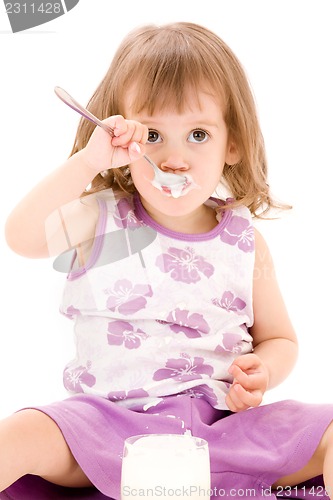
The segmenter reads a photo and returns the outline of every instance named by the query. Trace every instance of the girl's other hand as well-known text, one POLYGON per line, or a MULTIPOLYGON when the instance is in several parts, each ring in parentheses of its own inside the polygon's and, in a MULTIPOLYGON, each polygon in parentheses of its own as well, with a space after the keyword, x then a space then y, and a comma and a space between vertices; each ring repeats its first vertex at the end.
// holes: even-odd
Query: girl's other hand
POLYGON ((267 369, 261 359, 255 353, 242 355, 235 359, 229 369, 229 373, 235 378, 226 397, 226 403, 229 409, 234 412, 237 412, 245 410, 251 407, 256 407, 261 404, 264 394, 267 389, 269 381, 269 374, 267 369))
POLYGON ((144 125, 136 121, 130 120, 126 120, 122 115, 116 115, 103 120, 103 122, 114 129, 114 138, 100 127, 97 126, 92 134, 86 147, 78 153, 89 167, 97 174, 102 171, 123 166, 140 159, 144 155, 144 150, 148 137, 148 128, 144 125))

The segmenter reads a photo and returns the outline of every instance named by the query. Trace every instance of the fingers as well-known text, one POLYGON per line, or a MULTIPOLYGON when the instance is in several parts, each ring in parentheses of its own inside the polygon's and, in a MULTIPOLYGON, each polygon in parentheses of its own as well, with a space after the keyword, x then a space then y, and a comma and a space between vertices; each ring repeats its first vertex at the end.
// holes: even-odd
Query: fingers
POLYGON ((129 159, 131 162, 136 160, 140 158, 142 155, 142 149, 137 142, 131 142, 128 148, 128 151, 129 159))
POLYGON ((122 115, 116 115, 104 121, 110 126, 114 129, 114 136, 112 139, 112 146, 116 147, 120 147, 127 148, 131 142, 135 142, 139 144, 145 144, 147 140, 148 136, 148 128, 144 125, 136 121, 130 120, 126 120, 122 115))
POLYGON ((260 406, 263 396, 268 386, 269 376, 268 371, 261 359, 255 354, 246 354, 235 359, 229 369, 229 373, 233 376, 234 380, 232 385, 226 398, 226 403, 231 411, 241 411, 250 407, 260 406))
POLYGON ((245 390, 240 384, 236 383, 232 385, 226 397, 226 403, 229 409, 234 412, 237 412, 245 410, 251 407, 256 407, 260 405, 264 396, 260 390, 255 390, 250 392, 245 390))
POLYGON ((85 148, 84 154, 86 161, 92 168, 98 172, 127 165, 141 158, 145 152, 145 147, 148 137, 148 129, 145 125, 133 120, 126 120, 122 115, 114 115, 102 121, 114 130, 114 134, 112 137, 99 127, 95 128, 85 148))
POLYGON ((117 168, 126 165, 135 161, 142 157, 145 152, 145 146, 148 136, 148 128, 144 125, 133 120, 126 120, 122 115, 116 115, 103 120, 103 122, 114 129, 114 135, 113 137, 100 127, 95 128, 87 144, 81 154, 89 168, 98 173, 113 168, 117 168))
POLYGON ((269 381, 269 374, 266 367, 259 357, 255 354, 246 354, 235 359, 229 369, 229 373, 234 377, 234 381, 238 382, 247 390, 261 389, 263 392, 267 389, 269 381))
POLYGON ((236 366, 240 367, 243 371, 252 370, 254 370, 262 365, 262 361, 261 360, 256 354, 251 353, 241 356, 237 357, 233 362, 232 366, 236 366))
POLYGON ((236 381, 247 390, 253 390, 259 388, 264 388, 266 385, 266 379, 264 373, 261 371, 252 371, 247 373, 239 367, 235 365, 231 365, 229 372, 233 375, 235 383, 236 381))

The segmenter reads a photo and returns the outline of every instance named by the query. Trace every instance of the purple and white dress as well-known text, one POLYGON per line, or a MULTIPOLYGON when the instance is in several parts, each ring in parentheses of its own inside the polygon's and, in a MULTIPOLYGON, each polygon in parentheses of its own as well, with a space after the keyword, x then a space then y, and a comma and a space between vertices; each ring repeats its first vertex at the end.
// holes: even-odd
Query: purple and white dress
MULTIPOLYGON (((0 494, 0 498, 27 499, 89 498, 93 499, 120 498, 120 474, 124 439, 132 435, 154 433, 192 434, 206 439, 209 443, 211 466, 212 497, 243 495, 247 488, 255 498, 284 498, 283 492, 270 491, 271 485, 279 478, 301 469, 311 457, 333 416, 333 405, 310 405, 287 400, 234 414, 227 410, 225 398, 232 380, 227 370, 236 357, 252 351, 252 339, 249 330, 253 323, 252 294, 255 243, 251 215, 246 207, 231 209, 226 202, 212 198, 206 202, 216 210, 217 225, 210 232, 202 234, 185 234, 166 229, 149 217, 137 195, 116 197, 110 189, 98 194, 100 215, 90 257, 82 268, 74 258, 68 275, 60 311, 73 320, 76 343, 76 357, 64 369, 64 385, 71 395, 68 399, 38 408, 52 418, 59 426, 74 456, 96 488, 76 489, 59 487, 33 476, 26 476, 0 494)), ((287 492, 286 497, 310 498, 309 487, 324 495, 321 477, 311 483, 287 492)))

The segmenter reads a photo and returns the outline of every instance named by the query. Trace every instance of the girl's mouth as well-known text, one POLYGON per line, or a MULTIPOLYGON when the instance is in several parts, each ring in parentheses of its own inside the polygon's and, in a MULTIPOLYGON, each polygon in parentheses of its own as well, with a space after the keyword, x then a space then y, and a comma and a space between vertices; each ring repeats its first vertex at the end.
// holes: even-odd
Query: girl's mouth
POLYGON ((165 185, 162 185, 154 180, 151 181, 152 185, 161 191, 165 195, 176 199, 187 194, 191 190, 199 187, 193 180, 190 175, 185 175, 185 180, 182 184, 178 184, 169 186, 165 185))

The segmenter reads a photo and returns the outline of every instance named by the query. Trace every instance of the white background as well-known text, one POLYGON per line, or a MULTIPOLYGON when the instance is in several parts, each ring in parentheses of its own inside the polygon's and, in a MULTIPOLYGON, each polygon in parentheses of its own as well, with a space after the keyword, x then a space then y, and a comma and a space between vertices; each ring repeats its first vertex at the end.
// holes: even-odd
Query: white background
POLYGON ((284 214, 280 220, 260 222, 258 226, 271 248, 280 284, 300 341, 300 354, 297 368, 285 383, 267 394, 265 402, 288 398, 312 402, 333 402, 332 385, 332 284, 333 280, 331 243, 332 223, 331 213, 333 84, 332 57, 333 39, 331 1, 273 0, 169 0, 165 2, 139 1, 115 2, 111 0, 80 0, 79 4, 65 16, 25 32, 12 34, 2 1, 0 7, 0 151, 1 179, 0 242, 1 256, 0 389, 1 393, 0 418, 25 405, 43 404, 67 397, 62 385, 62 368, 74 353, 71 322, 59 315, 58 308, 65 275, 52 270, 52 259, 32 260, 14 254, 6 245, 3 228, 9 212, 27 191, 45 175, 66 159, 71 149, 79 117, 57 99, 53 92, 54 85, 65 87, 79 102, 86 103, 106 71, 115 50, 126 33, 137 26, 151 22, 190 21, 205 25, 225 39, 243 63, 254 90, 267 149, 270 169, 270 183, 276 196, 294 206, 293 211, 284 214))

